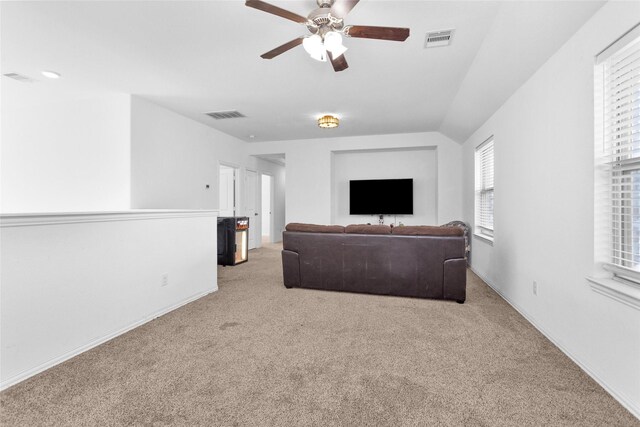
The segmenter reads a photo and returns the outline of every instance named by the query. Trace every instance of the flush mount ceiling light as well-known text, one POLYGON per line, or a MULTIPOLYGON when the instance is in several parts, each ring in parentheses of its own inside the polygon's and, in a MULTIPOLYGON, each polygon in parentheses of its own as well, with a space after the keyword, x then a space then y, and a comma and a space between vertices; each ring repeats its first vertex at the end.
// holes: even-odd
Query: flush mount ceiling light
POLYGON ((330 115, 327 115, 320 117, 317 121, 318 126, 321 128, 335 128, 339 126, 339 120, 337 117, 330 115))
POLYGON ((52 79, 57 79, 61 77, 62 76, 58 73, 53 71, 44 70, 46 71, 42 71, 41 74, 46 77, 52 79))

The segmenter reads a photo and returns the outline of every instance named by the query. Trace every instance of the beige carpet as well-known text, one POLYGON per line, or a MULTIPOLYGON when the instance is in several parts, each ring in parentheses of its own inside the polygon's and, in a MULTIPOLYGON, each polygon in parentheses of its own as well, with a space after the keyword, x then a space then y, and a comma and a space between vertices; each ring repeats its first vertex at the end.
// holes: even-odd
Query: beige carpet
POLYGON ((468 300, 464 305, 449 302, 283 288, 278 246, 251 251, 249 264, 219 269, 219 291, 149 323, 1 393, 2 425, 87 425, 314 425, 321 426, 406 425, 525 426, 529 425, 632 426, 640 423, 472 273, 468 277, 468 300))

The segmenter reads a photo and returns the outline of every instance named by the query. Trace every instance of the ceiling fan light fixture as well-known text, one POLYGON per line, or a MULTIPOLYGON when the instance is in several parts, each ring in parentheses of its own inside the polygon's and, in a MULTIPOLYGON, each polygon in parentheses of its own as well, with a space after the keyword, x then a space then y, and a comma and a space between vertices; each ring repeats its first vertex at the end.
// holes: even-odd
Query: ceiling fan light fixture
POLYGON ((318 52, 311 55, 310 54, 311 58, 312 58, 321 62, 326 62, 327 58, 326 51, 323 49, 319 50, 318 51, 318 52))
POLYGON ((321 62, 325 62, 327 61, 327 57, 326 50, 323 48, 322 48, 312 55, 311 54, 311 58, 321 62))
POLYGON ((332 56, 335 59, 339 57, 345 53, 345 52, 349 49, 342 45, 340 45, 338 46, 333 48, 333 50, 331 50, 332 56))
POLYGON ((346 52, 347 48, 342 44, 342 36, 337 31, 331 31, 324 35, 324 45, 326 49, 331 52, 334 59, 337 58, 346 52))
POLYGON ((310 12, 307 17, 298 14, 271 4, 263 0, 245 0, 246 6, 304 25, 311 35, 297 37, 261 55, 262 59, 272 59, 302 44, 306 52, 314 59, 325 62, 330 62, 335 72, 341 72, 349 67, 344 54, 347 49, 342 43, 343 37, 374 39, 404 42, 410 35, 410 28, 369 26, 365 25, 345 25, 344 18, 360 0, 316 0, 318 7, 310 12))
POLYGON ((314 35, 304 38, 303 42, 303 46, 306 52, 313 58, 320 61, 326 60, 326 53, 325 49, 322 42, 322 38, 318 34, 314 34, 314 35), (324 59, 321 58, 325 57, 324 59))
POLYGON ((320 128, 335 128, 339 126, 339 119, 336 117, 332 115, 324 115, 317 120, 317 123, 320 128))
POLYGON ((333 49, 342 45, 342 37, 339 32, 334 31, 330 31, 325 34, 324 39, 324 44, 327 50, 332 51, 333 53, 333 49))

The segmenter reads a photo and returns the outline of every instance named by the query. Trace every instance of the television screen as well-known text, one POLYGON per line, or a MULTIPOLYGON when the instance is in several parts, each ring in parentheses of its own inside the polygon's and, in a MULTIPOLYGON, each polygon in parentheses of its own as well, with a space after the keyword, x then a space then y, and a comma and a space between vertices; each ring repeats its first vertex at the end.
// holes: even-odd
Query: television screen
POLYGON ((351 180, 349 189, 350 211, 350 215, 369 215, 392 214, 413 214, 413 179, 378 179, 376 180, 351 180))

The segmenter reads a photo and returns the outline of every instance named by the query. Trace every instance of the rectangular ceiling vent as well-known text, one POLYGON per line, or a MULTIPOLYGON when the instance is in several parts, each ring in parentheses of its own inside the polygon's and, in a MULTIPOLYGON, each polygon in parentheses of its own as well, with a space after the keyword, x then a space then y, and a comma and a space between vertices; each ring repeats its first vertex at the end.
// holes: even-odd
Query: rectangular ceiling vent
POLYGON ((454 30, 450 29, 451 30, 442 30, 429 32, 426 34, 425 45, 424 47, 427 48, 447 46, 451 44, 451 40, 453 36, 454 30))
POLYGON ((227 119, 240 118, 246 117, 241 113, 237 111, 216 111, 218 112, 214 112, 204 113, 207 115, 217 120, 223 119, 227 119))
POLYGON ((34 82, 34 80, 27 76, 16 73, 7 73, 3 75, 5 76, 21 82, 26 83, 30 83, 34 82))

